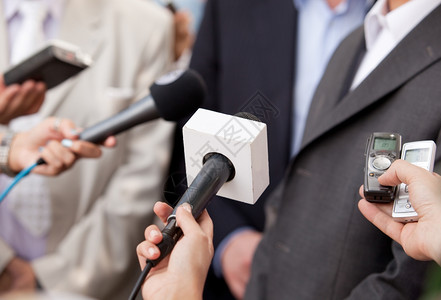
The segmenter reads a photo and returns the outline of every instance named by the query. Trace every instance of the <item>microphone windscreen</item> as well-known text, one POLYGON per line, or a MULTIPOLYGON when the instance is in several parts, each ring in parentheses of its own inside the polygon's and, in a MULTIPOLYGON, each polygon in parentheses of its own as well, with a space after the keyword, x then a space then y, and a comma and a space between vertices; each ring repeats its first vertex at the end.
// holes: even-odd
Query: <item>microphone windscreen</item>
POLYGON ((188 69, 184 71, 180 70, 170 73, 156 81, 150 88, 151 95, 155 102, 160 117, 168 121, 176 121, 196 111, 201 105, 207 93, 207 88, 201 76, 195 71, 191 69, 188 69))

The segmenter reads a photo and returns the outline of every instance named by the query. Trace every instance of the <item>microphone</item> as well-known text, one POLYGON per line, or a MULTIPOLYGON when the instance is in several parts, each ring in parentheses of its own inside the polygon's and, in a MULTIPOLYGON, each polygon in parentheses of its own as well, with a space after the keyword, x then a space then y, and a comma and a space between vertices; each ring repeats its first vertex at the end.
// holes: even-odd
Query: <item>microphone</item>
MULTIPOLYGON (((117 114, 94 125, 82 131, 79 136, 79 140, 97 143, 103 142, 108 137, 120 133, 137 125, 159 118, 169 121, 176 121, 194 112, 202 103, 206 95, 206 86, 201 76, 195 71, 190 68, 185 70, 176 70, 166 74, 159 78, 150 87, 150 94, 139 100, 117 114)), ((37 160, 36 165, 46 164, 45 160, 41 158, 37 160)))
POLYGON ((252 114, 241 112, 234 116, 224 114, 199 108, 186 124, 183 129, 185 163, 187 180, 195 178, 202 166, 207 153, 216 152, 224 155, 231 161, 236 170, 235 178, 221 187, 217 195, 249 204, 254 204, 269 184, 267 132, 266 124, 258 121, 252 114))
MULTIPOLYGON (((86 129, 80 133, 79 139, 94 143, 98 143, 103 142, 109 136, 118 134, 135 126, 160 117, 168 121, 176 121, 194 112, 201 104, 206 94, 206 86, 201 76, 194 70, 188 69, 186 70, 175 70, 159 78, 154 84, 150 86, 150 95, 146 96, 115 115, 96 124, 86 129)), ((28 175, 36 166, 46 164, 46 162, 43 158, 39 158, 35 163, 19 173, 11 184, 0 195, 0 203, 14 186, 24 177, 28 175)))
POLYGON ((256 121, 257 117, 247 113, 239 113, 235 117, 203 109, 199 109, 184 126, 183 130, 185 158, 187 173, 187 178, 191 178, 195 173, 195 178, 182 196, 167 220, 167 224, 162 231, 163 239, 157 246, 160 250, 160 256, 154 260, 147 260, 147 264, 140 276, 128 300, 134 300, 150 269, 155 266, 165 257, 169 255, 176 243, 182 235, 182 230, 176 225, 176 212, 178 207, 186 202, 191 205, 193 216, 197 219, 209 203, 214 195, 219 195, 247 203, 254 204, 269 184, 268 153, 266 129, 266 124, 256 121))
POLYGON ((159 118, 169 121, 176 121, 194 112, 201 105, 206 94, 206 87, 200 75, 194 70, 188 69, 186 70, 180 70, 169 73, 158 79, 150 88, 150 94, 113 116, 100 122, 93 126, 86 129, 80 133, 79 138, 81 140, 97 143, 103 142, 107 137, 117 134, 140 124, 159 118))

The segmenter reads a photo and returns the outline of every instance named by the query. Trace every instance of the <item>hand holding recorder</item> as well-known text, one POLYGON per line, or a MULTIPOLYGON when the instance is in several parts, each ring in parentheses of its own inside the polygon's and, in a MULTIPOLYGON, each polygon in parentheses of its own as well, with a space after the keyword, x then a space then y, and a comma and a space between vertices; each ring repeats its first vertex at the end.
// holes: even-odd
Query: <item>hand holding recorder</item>
MULTIPOLYGON (((383 232, 402 245, 406 253, 413 258, 421 260, 428 260, 432 259, 441 265, 441 236, 438 234, 441 229, 441 177, 437 174, 403 160, 396 160, 386 173, 377 179, 383 185, 395 186, 402 183, 406 184, 408 188, 409 200, 419 217, 418 222, 402 223, 394 220, 391 214, 393 204, 384 204, 370 203, 364 199, 360 200, 359 204, 359 208, 363 215, 383 232)), ((359 194, 363 196, 363 190, 361 186, 359 194)))

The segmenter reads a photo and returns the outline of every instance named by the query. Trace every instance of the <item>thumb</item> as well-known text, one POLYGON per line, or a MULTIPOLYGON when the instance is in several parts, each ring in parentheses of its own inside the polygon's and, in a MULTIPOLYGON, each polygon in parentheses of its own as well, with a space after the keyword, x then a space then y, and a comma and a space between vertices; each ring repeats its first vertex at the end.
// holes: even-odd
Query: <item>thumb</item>
POLYGON ((199 225, 194 218, 191 212, 191 206, 187 203, 183 203, 178 209, 176 214, 176 218, 178 226, 182 229, 183 232, 185 236, 185 234, 199 230, 199 225))

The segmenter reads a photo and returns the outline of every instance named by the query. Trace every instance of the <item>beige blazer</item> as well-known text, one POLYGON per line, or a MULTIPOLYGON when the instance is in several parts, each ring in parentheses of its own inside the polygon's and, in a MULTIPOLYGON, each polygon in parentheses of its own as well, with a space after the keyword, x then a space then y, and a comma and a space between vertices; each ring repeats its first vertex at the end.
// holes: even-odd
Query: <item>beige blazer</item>
MULTIPOLYGON (((118 136, 118 146, 114 149, 105 149, 101 159, 86 159, 78 161, 72 169, 57 177, 47 179, 50 187, 52 206, 52 228, 48 236, 47 255, 32 262, 37 278, 46 289, 78 293, 101 299, 123 299, 127 298, 139 272, 136 254, 136 245, 143 239, 145 226, 153 222, 153 204, 161 198, 171 147, 171 134, 175 125, 161 120, 139 126, 118 136)), ((148 1, 132 0, 68 0, 60 30, 59 38, 77 45, 93 57, 94 65, 80 74, 48 92, 41 110, 43 116, 55 116, 72 119, 78 126, 86 127, 114 114, 145 94, 153 80, 166 70, 172 59, 173 28, 171 14, 148 1)), ((0 70, 5 70, 8 65, 7 35, 4 20, 0 23, 0 70)), ((12 250, 0 240, 0 268, 13 256, 12 250)))

